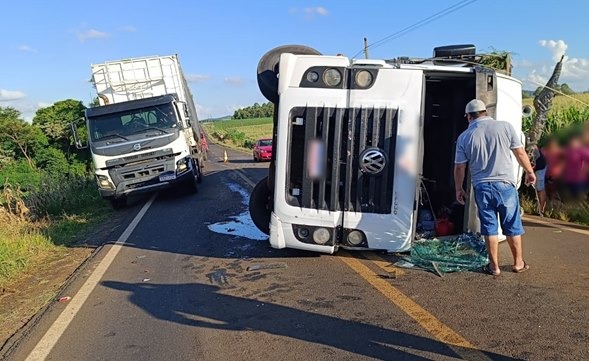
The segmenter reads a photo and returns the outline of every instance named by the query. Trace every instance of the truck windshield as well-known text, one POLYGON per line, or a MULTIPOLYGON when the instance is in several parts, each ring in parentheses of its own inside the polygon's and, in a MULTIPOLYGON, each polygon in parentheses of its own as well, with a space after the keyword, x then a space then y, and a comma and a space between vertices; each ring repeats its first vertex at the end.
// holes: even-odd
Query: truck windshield
POLYGON ((119 138, 122 141, 127 140, 128 136, 145 132, 151 132, 155 131, 160 134, 169 133, 171 128, 177 127, 177 120, 171 103, 162 105, 154 106, 137 109, 131 109, 127 111, 103 115, 89 118, 89 128, 91 140, 96 141, 119 138))

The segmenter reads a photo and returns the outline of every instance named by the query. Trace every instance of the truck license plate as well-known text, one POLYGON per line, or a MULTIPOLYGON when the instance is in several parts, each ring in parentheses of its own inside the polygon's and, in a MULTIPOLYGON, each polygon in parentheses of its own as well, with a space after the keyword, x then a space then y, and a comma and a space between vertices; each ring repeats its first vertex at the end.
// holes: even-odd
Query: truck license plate
POLYGON ((176 175, 174 174, 164 174, 159 176, 159 180, 162 182, 164 181, 168 181, 176 179, 176 175))

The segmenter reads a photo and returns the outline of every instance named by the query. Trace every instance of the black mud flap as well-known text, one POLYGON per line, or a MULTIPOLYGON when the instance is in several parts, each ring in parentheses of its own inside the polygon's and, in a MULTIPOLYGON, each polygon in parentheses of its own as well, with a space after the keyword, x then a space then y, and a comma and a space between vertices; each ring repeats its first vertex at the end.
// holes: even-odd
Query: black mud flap
POLYGON ((283 45, 275 48, 269 51, 260 59, 257 70, 257 78, 259 89, 266 99, 275 104, 277 104, 279 99, 278 90, 278 83, 279 61, 282 53, 289 53, 297 55, 321 55, 317 50, 303 45, 283 45))
POLYGON ((268 184, 268 177, 265 177, 255 186, 250 196, 249 205, 249 211, 253 222, 260 231, 268 235, 270 234, 271 204, 271 193, 268 184))

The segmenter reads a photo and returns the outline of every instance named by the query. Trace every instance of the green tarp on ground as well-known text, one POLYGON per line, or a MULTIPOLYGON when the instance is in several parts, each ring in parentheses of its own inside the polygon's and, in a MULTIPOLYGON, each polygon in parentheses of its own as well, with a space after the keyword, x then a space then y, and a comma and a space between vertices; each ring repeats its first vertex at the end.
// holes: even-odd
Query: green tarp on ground
POLYGON ((417 240, 413 242, 410 255, 406 260, 421 268, 426 269, 439 274, 452 272, 476 270, 480 269, 488 263, 488 255, 485 246, 484 239, 478 235, 468 233, 459 236, 443 237, 438 238, 417 240))

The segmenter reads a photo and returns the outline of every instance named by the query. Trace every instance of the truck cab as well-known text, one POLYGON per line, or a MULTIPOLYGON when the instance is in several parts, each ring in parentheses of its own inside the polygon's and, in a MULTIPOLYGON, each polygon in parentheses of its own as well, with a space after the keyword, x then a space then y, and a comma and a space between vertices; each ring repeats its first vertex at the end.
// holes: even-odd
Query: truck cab
MULTIPOLYGON (((129 194, 148 192, 171 187, 184 186, 192 193, 197 193, 197 183, 201 182, 206 152, 200 140, 203 134, 198 121, 194 100, 182 71, 177 55, 123 59, 92 65, 92 81, 99 99, 99 106, 86 109, 85 116, 88 132, 88 143, 94 164, 98 188, 102 197, 109 200, 115 208, 123 207, 129 194)), ((72 125, 76 139, 77 129, 72 125)), ((83 146, 77 138, 76 145, 83 146)))
POLYGON ((199 164, 193 161, 190 148, 186 146, 187 142, 184 130, 190 127, 182 116, 181 106, 174 95, 166 95, 157 97, 147 98, 86 109, 87 127, 89 131, 89 145, 94 164, 99 191, 102 197, 114 201, 132 193, 151 191, 168 187, 175 183, 180 183, 192 186, 195 177, 201 177, 199 164))
MULTIPOLYGON (((464 116, 464 106, 470 99, 477 98, 484 100, 492 117, 512 123, 516 129, 521 129, 521 83, 510 76, 482 66, 466 66, 462 63, 447 65, 432 61, 386 60, 355 60, 340 56, 323 56, 307 49, 296 54, 281 48, 279 56, 272 50, 259 63, 268 68, 269 58, 275 59, 279 75, 274 95, 267 74, 258 70, 260 87, 265 96, 276 103, 274 152, 269 177, 255 188, 251 197, 250 212, 255 223, 270 235, 270 244, 276 248, 295 248, 332 254, 339 248, 384 250, 394 252, 407 251, 416 237, 419 210, 426 208, 435 216, 443 210, 452 209, 454 218, 459 220, 454 233, 477 232, 479 227, 474 201, 471 197, 464 208, 455 205, 453 176, 455 145, 458 135, 469 126, 464 116)), ((474 46, 464 46, 461 55, 475 59, 474 46)), ((513 167, 520 180, 522 172, 514 158, 513 167)))

